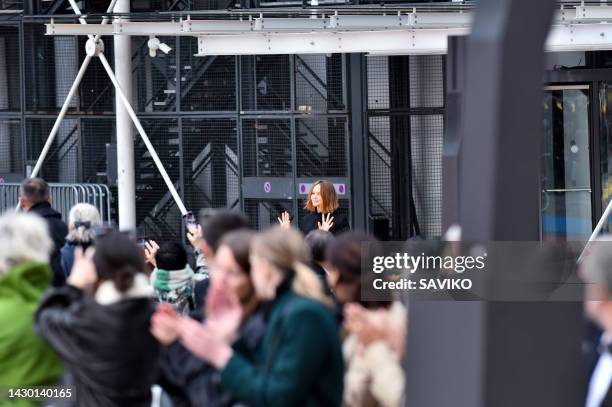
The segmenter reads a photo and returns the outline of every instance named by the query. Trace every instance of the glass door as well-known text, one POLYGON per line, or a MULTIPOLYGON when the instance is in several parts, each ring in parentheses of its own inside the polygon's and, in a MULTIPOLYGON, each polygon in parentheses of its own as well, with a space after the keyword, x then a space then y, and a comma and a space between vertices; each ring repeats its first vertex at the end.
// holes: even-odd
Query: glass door
POLYGON ((563 85, 545 87, 544 110, 545 144, 544 151, 544 174, 542 182, 541 211, 542 240, 587 240, 592 230, 592 208, 589 136, 590 132, 589 97, 590 89, 589 85, 563 85))

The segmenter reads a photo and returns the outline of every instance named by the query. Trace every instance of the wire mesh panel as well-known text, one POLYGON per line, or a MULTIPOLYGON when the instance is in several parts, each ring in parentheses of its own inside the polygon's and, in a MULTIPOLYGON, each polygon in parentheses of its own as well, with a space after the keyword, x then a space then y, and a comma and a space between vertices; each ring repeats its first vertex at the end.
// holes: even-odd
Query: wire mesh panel
POLYGON ((239 162, 236 121, 232 119, 183 119, 182 123, 183 137, 183 160, 185 179, 185 196, 186 206, 195 213, 202 208, 235 208, 240 206, 240 181, 239 162))
POLYGON ((441 204, 443 129, 445 103, 444 94, 444 56, 413 56, 369 57, 367 63, 369 125, 368 146, 370 195, 369 200, 370 215, 375 223, 374 229, 378 229, 382 238, 397 238, 409 236, 415 231, 426 237, 435 237, 441 235, 441 204), (412 182, 412 191, 404 191, 401 183, 412 182), (405 178, 407 165, 412 167, 412 180, 405 178), (416 216, 409 208, 413 200, 416 216))
POLYGON ((369 130, 368 139, 368 154, 370 194, 369 198, 370 216, 374 219, 388 220, 390 222, 393 216, 392 163, 391 151, 390 118, 387 116, 376 116, 368 118, 368 126, 369 130))
POLYGON ((441 236, 442 196, 442 163, 444 124, 443 115, 411 116, 411 138, 413 185, 413 191, 417 217, 423 236, 441 236))
MULTIPOLYGON (((141 236, 167 241, 181 241, 181 214, 153 160, 143 142, 138 138, 135 145, 136 175, 136 208, 138 232, 141 236)), ((143 119, 142 124, 176 189, 179 190, 180 169, 179 160, 179 134, 178 121, 174 119, 143 119)))
POLYGON ((444 56, 440 55, 420 55, 418 56, 410 56, 409 61, 410 101, 410 107, 415 108, 441 108, 445 106, 444 95, 444 56))
POLYGON ((19 41, 19 28, 11 26, 0 26, 0 111, 16 111, 20 110, 20 92, 19 41))
POLYGON ((23 176, 24 172, 21 131, 21 121, 18 119, 0 119, 0 175, 4 180, 6 176, 10 174, 14 174, 17 176, 23 176))
MULTIPOLYGON (((24 67, 26 110, 30 112, 58 112, 79 69, 76 61, 77 55, 77 37, 63 36, 44 36, 45 26, 41 24, 24 24, 24 67)), ((70 108, 76 109, 76 97, 71 101, 70 108)))
MULTIPOLYGON (((81 82, 78 93, 80 98, 79 109, 84 112, 91 113, 113 113, 115 97, 114 88, 111 81, 102 64, 97 58, 93 58, 81 82)), ((114 54, 113 49, 114 44, 111 38, 107 37, 103 37, 104 43, 104 54, 111 67, 114 67, 114 54)), ((87 37, 80 36, 79 39, 78 58, 76 62, 71 62, 76 65, 77 72, 85 56, 85 44, 87 37)))
POLYGON ((168 55, 158 49, 155 57, 149 56, 148 37, 132 37, 132 52, 133 56, 132 61, 137 93, 137 108, 139 112, 164 112, 176 110, 176 89, 177 77, 176 60, 175 51, 176 53, 175 37, 165 37, 161 36, 157 38, 162 42, 173 49, 168 55))
POLYGON ((286 55, 260 55, 256 56, 244 56, 240 57, 241 65, 241 76, 242 110, 260 111, 263 110, 280 110, 285 111, 291 109, 290 97, 291 89, 290 60, 290 56, 286 55))
MULTIPOLYGON (((70 118, 65 118, 61 124, 55 139, 44 161, 39 175, 49 182, 57 182, 72 183, 78 181, 78 145, 80 128, 78 120, 70 118)), ((27 152, 27 164, 33 168, 40 155, 55 120, 52 118, 26 118, 27 152)))
POLYGON ((181 110, 186 111, 236 111, 236 56, 212 56, 198 57, 194 56, 198 51, 197 37, 182 37, 180 41, 181 49, 181 110))
POLYGON ((21 0, 0 0, 0 10, 8 11, 9 10, 22 10, 23 8, 23 1, 21 0))
POLYGON ((108 183, 108 174, 116 173, 116 169, 107 167, 108 163, 117 164, 113 156, 109 161, 107 144, 116 143, 116 126, 114 118, 81 118, 81 124, 80 159, 82 167, 82 173, 81 182, 90 183, 104 184, 108 183))
POLYGON ((298 177, 342 177, 348 174, 347 156, 346 121, 346 117, 314 117, 296 119, 296 160, 298 177))
POLYGON ((344 110, 346 107, 344 102, 343 79, 343 56, 340 54, 332 54, 331 56, 319 55, 295 55, 295 78, 296 110, 300 112, 326 112, 330 110, 344 110))
POLYGON ((267 228, 278 224, 277 218, 280 217, 280 214, 285 211, 291 212, 293 207, 293 200, 272 200, 250 199, 244 199, 244 212, 247 217, 251 227, 257 230, 263 230, 267 228))
POLYGON ((389 86, 389 70, 388 57, 382 56, 372 56, 366 58, 367 64, 367 83, 368 105, 368 109, 387 109, 390 107, 389 86))
POLYGON ((292 152, 292 139, 289 119, 242 119, 242 139, 244 176, 249 177, 293 177, 292 152))

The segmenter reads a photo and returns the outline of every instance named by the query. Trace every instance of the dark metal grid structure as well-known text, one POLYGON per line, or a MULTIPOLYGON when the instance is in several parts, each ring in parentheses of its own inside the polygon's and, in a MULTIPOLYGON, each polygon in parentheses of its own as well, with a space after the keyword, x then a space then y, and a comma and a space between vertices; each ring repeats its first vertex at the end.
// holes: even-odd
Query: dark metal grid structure
POLYGON ((197 53, 197 39, 192 37, 182 37, 180 41, 180 60, 181 100, 180 111, 236 111, 236 63, 237 57, 231 56, 217 56, 197 57, 193 56, 197 53))
MULTIPOLYGON (((368 118, 368 127, 369 131, 368 138, 369 185, 369 216, 376 221, 380 222, 381 227, 391 228, 391 220, 393 216, 392 171, 390 124, 389 116, 373 116, 368 118)), ((394 235, 392 229, 390 235, 394 235)))
MULTIPOLYGON (((291 199, 277 200, 243 196, 243 177, 281 176, 295 185, 310 177, 348 177, 348 113, 345 74, 345 57, 341 55, 236 57, 232 56, 196 57, 197 40, 189 37, 161 37, 173 50, 168 56, 158 51, 156 58, 148 57, 147 37, 135 37, 132 41, 133 87, 134 105, 141 120, 188 209, 196 211, 202 207, 225 207, 242 209, 251 217, 254 225, 264 226, 263 218, 274 220, 285 209, 291 211, 297 224, 304 197, 295 193, 291 199), (314 109, 299 109, 310 102, 314 109)), ((14 111, 0 111, 0 143, 10 144, 14 158, 0 175, 18 182, 35 163, 84 56, 84 38, 45 36, 43 22, 29 19, 21 24, 0 25, 0 39, 3 33, 17 35, 18 41, 9 42, 17 56, 17 67, 24 69, 15 81, 0 81, 0 86, 17 86, 18 101, 14 111)), ((42 169, 41 175, 50 181, 107 183, 116 195, 115 121, 114 114, 115 94, 111 83, 99 62, 93 59, 88 69, 42 169)), ((179 215, 143 143, 135 136, 137 214, 138 234, 156 239, 180 241, 184 234, 179 215)), ((109 62, 113 64, 112 37, 102 37, 109 62)), ((350 215, 350 202, 348 193, 342 200, 342 209, 350 215)), ((117 216, 115 202, 113 216, 117 216)))
MULTIPOLYGON (((56 139, 49 152, 42 169, 40 176, 44 178, 49 182, 57 182, 74 183, 79 181, 79 171, 77 155, 78 153, 79 131, 79 121, 74 118, 66 118, 60 126, 56 139)), ((28 164, 33 166, 41 151, 54 122, 54 118, 48 117, 44 118, 34 117, 30 117, 26 119, 26 131, 28 136, 26 142, 27 153, 26 158, 28 164)))
POLYGON ((442 199, 442 161, 444 130, 444 115, 415 115, 410 117, 411 131, 411 146, 413 186, 412 191, 415 204, 416 213, 421 233, 425 236, 432 237, 441 235, 442 199))
POLYGON ((16 119, 4 118, 0 120, 0 173, 9 175, 12 179, 5 181, 15 181, 12 178, 12 174, 18 174, 22 173, 24 160, 23 159, 21 128, 21 119, 16 119))
POLYGON ((319 55, 295 55, 295 76, 296 110, 304 113, 320 112, 325 113, 331 111, 342 111, 346 110, 346 105, 343 78, 344 67, 342 55, 338 54, 333 54, 329 56, 319 55))
POLYGON ((288 55, 270 55, 266 56, 244 56, 240 57, 241 60, 240 69, 242 93, 241 110, 258 111, 291 111, 292 104, 291 95, 291 66, 290 61, 293 62, 293 58, 288 55))
MULTIPOLYGON (((136 178, 137 191, 136 204, 137 219, 140 221, 139 234, 149 237, 161 236, 165 239, 175 238, 181 234, 181 215, 164 182, 153 162, 147 149, 142 141, 138 138, 135 144, 136 178)), ((178 125, 178 119, 172 118, 142 118, 141 122, 161 160, 164 164, 166 170, 175 187, 180 188, 180 133, 178 125)))
POLYGON ((292 212, 294 206, 292 202, 287 200, 267 200, 246 198, 244 201, 244 213, 247 217, 251 226, 256 229, 261 230, 274 225, 278 224, 277 217, 278 219, 280 213, 287 211, 292 212))
POLYGON ((409 58, 409 62, 410 106, 406 106, 414 109, 423 108, 445 108, 444 73, 443 66, 445 57, 441 55, 428 55, 426 56, 417 56, 409 58))
MULTIPOLYGON (((109 182, 109 170, 106 163, 116 161, 111 157, 107 157, 107 145, 111 145, 116 142, 115 122, 113 118, 80 118, 80 140, 79 147, 80 155, 81 175, 78 181, 88 183, 109 183, 112 187, 115 181, 109 182)), ((116 172, 115 168, 111 168, 110 172, 116 172)))
POLYGON ((289 119, 242 119, 243 174, 248 177, 292 177, 294 172, 292 161, 292 133, 289 119))
POLYGON ((19 85, 20 81, 19 46, 19 28, 16 26, 0 26, 0 111, 20 111, 20 101, 21 93, 19 85))
POLYGON ((296 169, 298 177, 348 177, 347 127, 347 121, 345 116, 335 117, 329 116, 325 118, 296 118, 296 126, 296 169))
MULTIPOLYGON (((176 97, 177 85, 177 73, 176 56, 172 53, 168 54, 158 51, 155 58, 149 57, 148 37, 132 37, 132 62, 135 88, 138 93, 136 96, 138 103, 136 108, 138 112, 145 112, 149 113, 158 112, 175 112, 177 109, 176 97)), ((160 36, 159 40, 174 49, 176 48, 176 38, 160 36)))
MULTIPOLYGON (((86 38, 81 37, 59 36, 53 37, 44 35, 44 25, 39 23, 23 23, 23 47, 25 98, 25 111, 29 114, 54 114, 58 113, 71 86, 85 56, 84 49, 86 38)), ((79 90, 69 105, 69 113, 108 114, 113 114, 114 92, 112 84, 102 66, 98 61, 92 60, 81 82, 79 90)), ((113 64, 113 43, 111 39, 105 37, 105 54, 111 65, 113 64)))
POLYGON ((444 56, 429 56, 395 56, 391 57, 377 56, 367 58, 367 145, 370 229, 381 239, 405 239, 411 236, 438 237, 441 233, 442 163, 445 105, 444 82, 444 56))
POLYGON ((185 203, 188 208, 240 208, 240 169, 236 119, 186 119, 182 120, 182 157, 184 177, 185 203))

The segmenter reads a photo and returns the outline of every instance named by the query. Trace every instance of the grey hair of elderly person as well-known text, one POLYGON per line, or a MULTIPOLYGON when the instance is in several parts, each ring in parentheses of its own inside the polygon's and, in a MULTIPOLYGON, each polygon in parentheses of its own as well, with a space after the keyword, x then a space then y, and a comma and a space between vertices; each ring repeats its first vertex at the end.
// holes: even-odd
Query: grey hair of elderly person
POLYGON ((66 240, 73 243, 90 243, 94 240, 96 227, 100 226, 101 222, 101 218, 98 209, 89 203, 80 203, 73 206, 69 212, 68 229, 68 235, 66 236, 66 240))
POLYGON ((50 258, 50 254, 53 247, 53 243, 49 235, 47 225, 44 219, 33 214, 8 212, 0 216, 0 275, 9 271, 14 267, 20 264, 28 262, 48 263, 50 258))

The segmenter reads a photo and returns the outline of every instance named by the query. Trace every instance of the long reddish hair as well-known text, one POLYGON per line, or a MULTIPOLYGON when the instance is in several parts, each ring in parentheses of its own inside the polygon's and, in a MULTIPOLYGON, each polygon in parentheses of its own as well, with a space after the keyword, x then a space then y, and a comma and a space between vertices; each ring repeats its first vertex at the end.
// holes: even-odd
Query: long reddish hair
POLYGON ((312 212, 316 212, 317 208, 312 205, 311 198, 314 188, 318 185, 320 185, 320 193, 323 204, 323 213, 331 213, 335 211, 339 207, 339 203, 335 188, 334 188, 333 184, 326 180, 318 180, 313 183, 308 194, 304 208, 305 209, 312 212))

